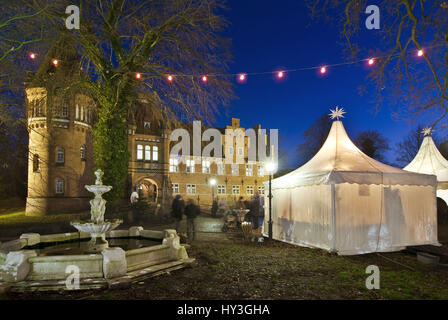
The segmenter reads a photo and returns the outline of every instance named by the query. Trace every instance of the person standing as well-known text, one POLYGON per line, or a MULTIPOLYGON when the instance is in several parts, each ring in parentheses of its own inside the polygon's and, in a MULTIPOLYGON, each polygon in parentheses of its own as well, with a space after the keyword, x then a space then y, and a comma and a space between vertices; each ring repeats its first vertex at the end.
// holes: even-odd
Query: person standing
POLYGON ((263 198, 260 196, 258 191, 256 191, 251 207, 251 214, 253 229, 255 234, 253 238, 253 240, 258 239, 258 242, 263 242, 264 238, 262 236, 261 232, 262 226, 264 219, 264 211, 263 198))
POLYGON ((196 205, 194 200, 189 198, 187 206, 185 208, 185 214, 187 217, 187 236, 189 240, 195 240, 196 238, 195 225, 195 221, 196 217, 200 215, 200 206, 196 205))
POLYGON ((137 194, 137 189, 135 186, 132 193, 131 192, 130 200, 131 204, 133 204, 137 202, 139 197, 138 192, 137 194))
POLYGON ((172 203, 172 209, 171 213, 176 222, 175 228, 177 233, 179 233, 180 229, 180 225, 184 212, 185 208, 185 204, 183 198, 182 200, 182 196, 178 194, 174 199, 172 203))

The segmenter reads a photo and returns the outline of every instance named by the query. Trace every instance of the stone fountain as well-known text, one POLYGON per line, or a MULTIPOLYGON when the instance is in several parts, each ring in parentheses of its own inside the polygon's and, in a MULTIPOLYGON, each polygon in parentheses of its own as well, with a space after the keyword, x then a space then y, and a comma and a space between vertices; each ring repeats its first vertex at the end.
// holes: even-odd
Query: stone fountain
POLYGON ((86 252, 99 252, 108 247, 108 242, 105 237, 106 233, 111 231, 120 225, 123 221, 119 219, 110 220, 104 220, 104 217, 107 201, 102 198, 102 194, 109 192, 112 188, 112 186, 105 186, 102 182, 102 178, 104 174, 102 170, 98 169, 95 173, 96 178, 95 185, 86 185, 85 188, 90 192, 94 193, 95 197, 90 201, 91 209, 91 219, 88 221, 72 221, 71 225, 77 229, 78 231, 90 234, 91 239, 87 244, 86 252))

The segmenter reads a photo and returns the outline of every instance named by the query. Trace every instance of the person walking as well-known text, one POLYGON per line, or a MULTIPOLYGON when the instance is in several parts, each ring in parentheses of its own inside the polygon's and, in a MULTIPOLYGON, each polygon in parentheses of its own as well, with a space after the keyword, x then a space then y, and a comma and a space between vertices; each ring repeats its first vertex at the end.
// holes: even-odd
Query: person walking
POLYGON ((180 223, 181 223, 185 208, 185 204, 183 198, 182 200, 182 196, 178 194, 174 199, 172 203, 172 209, 171 214, 174 219, 175 219, 176 223, 175 228, 177 233, 179 234, 180 230, 180 223))
POLYGON ((264 211, 263 198, 260 196, 258 191, 257 190, 251 204, 251 213, 252 223, 254 234, 253 240, 254 242, 257 238, 259 243, 264 241, 264 239, 261 233, 262 226, 264 219, 264 211))
POLYGON ((185 208, 185 214, 187 217, 187 236, 189 240, 193 240, 193 242, 196 238, 195 225, 195 221, 196 217, 200 215, 200 206, 196 205, 194 200, 189 198, 187 206, 185 208))

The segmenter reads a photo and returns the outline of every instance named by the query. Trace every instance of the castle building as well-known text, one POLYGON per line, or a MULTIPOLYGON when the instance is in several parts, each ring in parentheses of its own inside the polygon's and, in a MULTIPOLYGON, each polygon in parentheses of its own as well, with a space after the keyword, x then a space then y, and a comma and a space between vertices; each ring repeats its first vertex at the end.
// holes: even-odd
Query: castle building
MULTIPOLYGON (((94 100, 80 90, 70 89, 60 84, 76 80, 80 73, 79 62, 75 47, 62 39, 54 45, 31 80, 27 84, 26 92, 27 104, 27 120, 29 132, 28 191, 26 207, 26 215, 40 215, 79 211, 88 209, 91 196, 83 186, 94 183, 93 133, 96 105, 94 100)), ((181 126, 191 132, 191 125, 179 122, 162 120, 159 109, 150 104, 142 93, 136 100, 135 107, 129 120, 128 139, 128 151, 130 155, 126 193, 127 201, 132 190, 136 189, 151 203, 167 205, 175 195, 180 194, 186 199, 193 198, 201 205, 211 205, 213 199, 226 199, 226 201, 236 201, 240 197, 247 199, 253 196, 256 191, 264 193, 263 182, 268 179, 263 163, 249 160, 248 154, 250 139, 244 136, 242 145, 232 140, 232 144, 223 143, 223 153, 235 158, 239 156, 243 158, 243 163, 226 163, 223 158, 183 155, 179 158, 170 154, 173 143, 170 139, 171 132, 181 126)), ((240 120, 232 117, 231 124, 224 128, 219 129, 222 134, 222 142, 225 142, 225 129, 240 129, 240 120)), ((253 129, 260 130, 262 126, 258 125, 253 129)))

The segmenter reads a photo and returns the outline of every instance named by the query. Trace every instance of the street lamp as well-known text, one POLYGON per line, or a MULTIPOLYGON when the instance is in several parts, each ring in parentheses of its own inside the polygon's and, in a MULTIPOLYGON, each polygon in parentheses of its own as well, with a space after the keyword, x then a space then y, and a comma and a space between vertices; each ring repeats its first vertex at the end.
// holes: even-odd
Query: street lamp
POLYGON ((272 175, 276 170, 276 166, 275 162, 267 162, 265 165, 266 170, 269 175, 269 192, 268 196, 269 200, 269 212, 268 231, 268 236, 271 241, 272 239, 272 225, 273 221, 272 220, 272 192, 271 187, 272 175))

